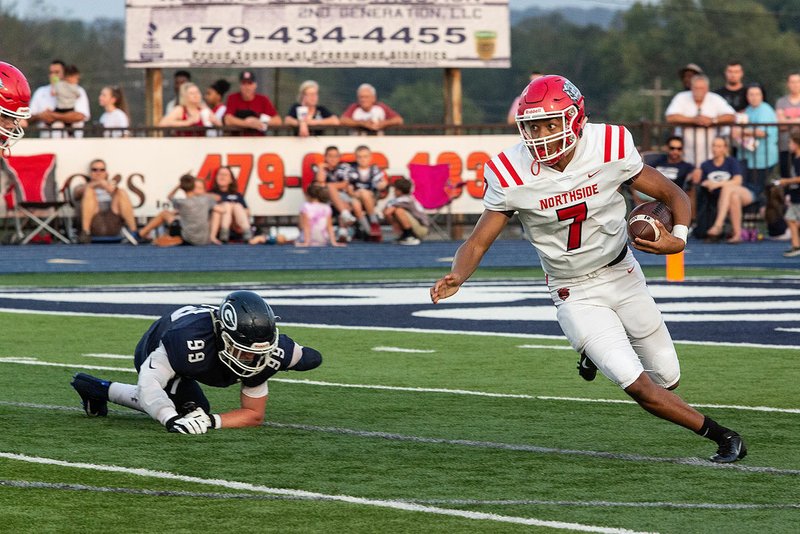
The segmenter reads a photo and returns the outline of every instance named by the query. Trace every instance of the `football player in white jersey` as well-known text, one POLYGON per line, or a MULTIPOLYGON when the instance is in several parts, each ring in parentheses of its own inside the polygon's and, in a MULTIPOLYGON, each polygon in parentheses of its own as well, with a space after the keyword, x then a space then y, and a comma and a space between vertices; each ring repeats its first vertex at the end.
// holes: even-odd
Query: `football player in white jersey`
POLYGON ((551 75, 534 79, 522 94, 516 120, 523 141, 492 158, 484 167, 485 188, 484 211, 470 236, 456 253, 450 273, 439 279, 429 291, 434 304, 453 295, 477 268, 484 254, 503 230, 512 214, 517 213, 526 235, 538 252, 561 328, 575 350, 582 355, 580 374, 587 380, 593 379, 597 369, 618 385, 648 412, 691 430, 718 443, 718 451, 709 459, 719 463, 730 463, 745 457, 747 449, 740 435, 696 411, 671 391, 679 384, 680 370, 675 348, 660 313, 648 291, 641 268, 627 246, 626 205, 618 186, 625 184, 668 205, 672 212, 675 224, 671 234, 657 221, 661 236, 655 241, 636 240, 631 244, 638 250, 659 254, 672 254, 684 250, 690 219, 690 203, 685 193, 655 169, 643 164, 629 131, 622 126, 588 124, 584 109, 584 99, 577 87, 564 77, 551 75))

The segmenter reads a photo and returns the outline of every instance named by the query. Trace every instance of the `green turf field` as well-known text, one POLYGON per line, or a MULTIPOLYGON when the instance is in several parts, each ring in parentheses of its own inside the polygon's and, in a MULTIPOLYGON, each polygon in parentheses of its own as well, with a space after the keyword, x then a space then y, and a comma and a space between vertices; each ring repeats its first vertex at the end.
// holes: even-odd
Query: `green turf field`
MULTIPOLYGON (((266 424, 262 428, 212 431, 202 436, 171 435, 149 417, 121 408, 102 419, 86 418, 69 383, 71 374, 92 365, 111 369, 85 371, 114 380, 133 383, 132 360, 107 356, 130 354, 149 321, 125 318, 101 318, 0 313, 0 529, 4 532, 222 532, 496 532, 576 530, 674 532, 794 532, 800 519, 800 469, 797 382, 800 361, 792 350, 679 345, 683 375, 678 393, 710 416, 739 430, 748 441, 750 456, 733 467, 720 467, 705 461, 716 445, 645 413, 605 378, 586 384, 575 373, 576 355, 559 341, 483 336, 287 327, 282 330, 302 344, 318 348, 326 358, 319 369, 304 373, 286 372, 271 380, 266 424), (373 347, 392 347, 435 352, 377 352, 373 347)), ((238 407, 237 391, 206 388, 215 412, 238 407)), ((213 281, 253 280, 248 274, 226 275, 213 281)), ((38 280, 43 285, 66 284, 62 276, 38 280)))

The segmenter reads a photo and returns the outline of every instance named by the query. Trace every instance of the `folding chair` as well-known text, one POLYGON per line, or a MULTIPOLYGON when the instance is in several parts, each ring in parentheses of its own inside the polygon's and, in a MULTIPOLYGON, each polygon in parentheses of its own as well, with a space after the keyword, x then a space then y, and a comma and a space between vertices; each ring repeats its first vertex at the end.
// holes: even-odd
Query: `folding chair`
POLYGON ((451 184, 450 178, 449 164, 426 165, 422 164, 409 164, 410 178, 414 185, 413 195, 426 211, 429 217, 431 230, 436 232, 445 239, 452 239, 452 212, 451 205, 456 190, 460 184, 451 184), (443 215, 445 219, 445 228, 441 227, 440 220, 443 215))
POLYGON ((9 156, 5 168, 12 184, 10 190, 6 195, 6 203, 13 216, 15 227, 15 238, 21 244, 28 244, 43 231, 67 244, 71 243, 67 236, 69 220, 60 212, 67 203, 59 199, 55 178, 55 154, 41 154, 30 156, 9 156), (56 229, 52 224, 57 218, 61 218, 64 226, 64 233, 56 229), (28 228, 29 223, 34 225, 33 229, 28 228))

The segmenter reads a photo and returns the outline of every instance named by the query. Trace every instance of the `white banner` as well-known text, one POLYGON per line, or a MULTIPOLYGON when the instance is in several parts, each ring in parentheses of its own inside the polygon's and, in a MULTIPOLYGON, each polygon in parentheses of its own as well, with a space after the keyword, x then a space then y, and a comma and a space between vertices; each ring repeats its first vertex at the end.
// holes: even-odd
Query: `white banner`
POLYGON ((408 136, 362 137, 350 136, 307 138, 282 137, 250 138, 154 138, 24 139, 13 147, 13 155, 56 153, 56 178, 60 188, 66 183, 73 188, 87 178, 90 161, 95 158, 105 159, 111 178, 130 194, 137 216, 151 217, 170 206, 166 195, 177 185, 181 175, 189 173, 209 180, 215 169, 222 165, 233 166, 238 186, 254 216, 274 216, 297 215, 304 199, 303 187, 313 180, 312 166, 321 161, 325 148, 330 145, 338 146, 347 159, 353 160, 353 152, 358 145, 366 144, 373 150, 375 163, 385 169, 390 177, 408 176, 408 164, 413 163, 433 164, 449 163, 452 184, 459 184, 451 209, 456 214, 482 213, 483 163, 502 150, 520 141, 517 135, 495 136, 408 136))
POLYGON ((463 67, 510 68, 510 33, 508 0, 320 0, 313 2, 303 0, 128 0, 126 6, 125 58, 128 67, 428 67, 463 67))

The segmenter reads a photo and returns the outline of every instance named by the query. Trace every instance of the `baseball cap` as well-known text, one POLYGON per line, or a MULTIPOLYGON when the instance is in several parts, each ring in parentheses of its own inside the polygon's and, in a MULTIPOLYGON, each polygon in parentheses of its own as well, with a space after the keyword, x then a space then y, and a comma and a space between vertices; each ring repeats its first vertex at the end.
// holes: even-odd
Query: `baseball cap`
POLYGON ((253 83, 257 82, 255 73, 251 70, 245 70, 240 73, 239 80, 241 82, 249 82, 253 83))
POLYGON ((678 71, 679 76, 683 76, 686 71, 691 71, 697 74, 703 74, 704 72, 702 68, 698 65, 693 63, 689 63, 678 71))

